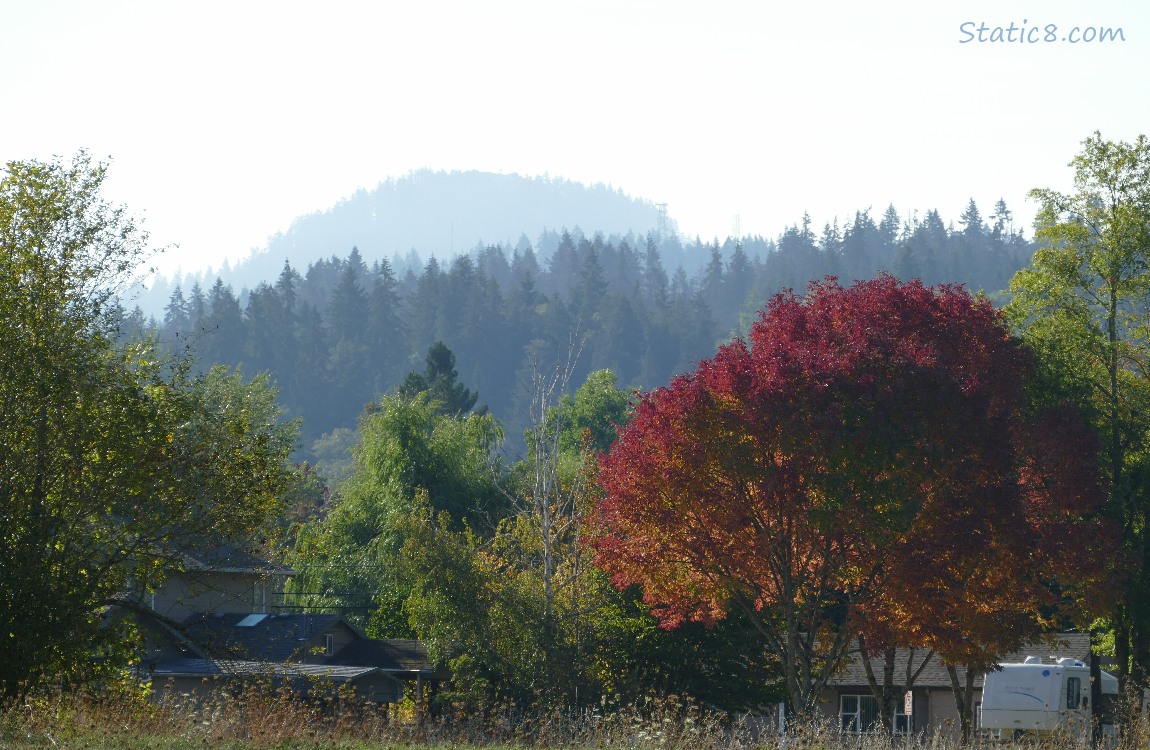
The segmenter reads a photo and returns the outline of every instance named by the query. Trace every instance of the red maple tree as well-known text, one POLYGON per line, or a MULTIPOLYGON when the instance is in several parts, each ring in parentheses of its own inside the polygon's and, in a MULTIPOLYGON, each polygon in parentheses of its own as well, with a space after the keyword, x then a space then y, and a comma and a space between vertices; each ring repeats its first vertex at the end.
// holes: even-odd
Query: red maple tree
MULTIPOLYGON (((883 276, 845 288, 832 279, 810 285, 805 298, 788 292, 774 297, 749 334, 750 344, 735 340, 689 373, 642 397, 611 451, 600 459, 599 481, 606 493, 593 519, 598 563, 620 588, 639 583, 653 612, 668 629, 687 619, 713 624, 734 607, 748 614, 780 661, 793 711, 808 713, 857 635, 864 632, 875 646, 912 645, 934 649, 948 660, 983 667, 1033 632, 1036 608, 1054 603, 1050 581, 1083 582, 1085 570, 1064 565, 1069 545, 1104 496, 1092 464, 1094 447, 1071 413, 1033 416, 1024 391, 1032 367, 1029 355, 1010 336, 994 306, 954 286, 934 287, 883 276), (1076 457, 1069 465, 1048 457, 1050 449, 1076 457)), ((1100 525, 1091 523, 1085 546, 1099 547, 1100 525)))

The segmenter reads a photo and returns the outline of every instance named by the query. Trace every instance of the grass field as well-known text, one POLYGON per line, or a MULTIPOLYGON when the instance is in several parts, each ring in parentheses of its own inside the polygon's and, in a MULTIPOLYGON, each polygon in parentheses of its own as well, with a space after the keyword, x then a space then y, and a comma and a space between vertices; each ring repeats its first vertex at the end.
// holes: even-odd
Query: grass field
MULTIPOLYGON (((219 689, 201 701, 182 699, 158 703, 142 695, 76 693, 26 699, 6 704, 0 713, 0 750, 22 750, 26 748, 88 748, 92 750, 201 750, 208 748, 230 750, 330 748, 352 750, 415 750, 464 748, 572 750, 618 748, 674 750, 896 750, 913 747, 928 750, 959 750, 953 739, 841 735, 831 726, 809 726, 783 736, 755 731, 753 722, 708 712, 675 697, 649 700, 639 705, 593 709, 520 710, 507 706, 481 713, 429 716, 410 705, 388 710, 357 704, 347 695, 334 695, 323 701, 304 701, 288 690, 250 689, 236 696, 219 689)), ((1089 747, 1089 743, 1068 735, 1028 736, 1014 744, 1018 747, 1049 750, 1089 747)), ((1118 750, 1150 748, 1150 736, 1145 718, 1128 724, 1125 734, 1114 747, 1118 750)), ((1005 745, 984 740, 979 743, 988 747, 1005 745)))

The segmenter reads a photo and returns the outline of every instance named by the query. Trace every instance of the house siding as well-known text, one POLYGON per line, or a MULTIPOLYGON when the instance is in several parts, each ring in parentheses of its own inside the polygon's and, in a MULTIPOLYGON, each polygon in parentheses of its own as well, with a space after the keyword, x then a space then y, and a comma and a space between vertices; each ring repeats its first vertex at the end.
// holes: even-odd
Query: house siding
MULTIPOLYGON (((929 692, 929 721, 926 728, 929 735, 955 739, 961 735, 961 724, 952 689, 936 689, 929 692)), ((980 703, 981 699, 981 690, 976 690, 975 702, 980 703)))
POLYGON ((285 577, 272 575, 253 575, 249 573, 225 573, 210 571, 172 573, 152 598, 152 608, 159 614, 179 622, 193 613, 265 613, 271 611, 271 603, 281 596, 285 577))

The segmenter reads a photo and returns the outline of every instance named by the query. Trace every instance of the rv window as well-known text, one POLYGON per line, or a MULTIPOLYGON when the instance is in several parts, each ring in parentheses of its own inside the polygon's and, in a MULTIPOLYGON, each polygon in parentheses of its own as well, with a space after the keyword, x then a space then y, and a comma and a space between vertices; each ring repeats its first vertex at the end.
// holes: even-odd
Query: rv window
POLYGON ((1066 709, 1077 709, 1080 707, 1081 693, 1081 681, 1079 677, 1068 677, 1066 683, 1066 709))

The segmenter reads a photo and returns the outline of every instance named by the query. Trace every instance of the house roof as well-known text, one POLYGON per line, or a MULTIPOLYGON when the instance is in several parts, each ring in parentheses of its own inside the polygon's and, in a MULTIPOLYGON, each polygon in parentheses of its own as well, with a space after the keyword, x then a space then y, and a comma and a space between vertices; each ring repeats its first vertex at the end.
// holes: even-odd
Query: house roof
MULTIPOLYGON (((1052 635, 1048 639, 1034 643, 1017 652, 1004 656, 1000 663, 1022 662, 1027 656, 1041 656, 1045 663, 1055 664, 1058 658, 1068 657, 1088 661, 1090 653, 1090 636, 1086 633, 1065 633, 1052 635)), ((831 688, 865 687, 869 685, 861 657, 857 651, 851 653, 847 664, 828 682, 831 688)), ((945 665, 940 657, 935 654, 914 683, 915 687, 950 688, 951 682, 945 665)), ((895 659, 895 681, 905 680, 908 659, 913 655, 914 661, 912 667, 916 669, 929 651, 897 649, 895 659)), ((882 657, 871 657, 871 664, 877 678, 881 680, 884 663, 882 657)), ((958 667, 959 680, 965 679, 965 669, 958 667)), ((982 678, 976 677, 975 687, 982 687, 982 678)))
POLYGON ((417 674, 436 677, 446 677, 445 673, 435 669, 429 658, 425 645, 418 640, 396 639, 362 639, 350 643, 329 660, 329 663, 349 665, 356 664, 371 665, 392 673, 400 673, 417 674))
POLYGON ((208 656, 195 642, 188 638, 181 625, 147 607, 131 602, 121 602, 120 606, 125 608, 131 615, 144 638, 146 646, 146 659, 151 663, 158 659, 178 657, 203 658, 208 656))
POLYGON ((194 613, 182 623, 189 639, 201 645, 206 651, 219 657, 260 661, 281 662, 308 656, 307 649, 320 635, 341 627, 349 630, 358 637, 363 636, 337 615, 325 614, 278 614, 254 615, 239 613, 194 613))
POLYGON ((184 569, 190 571, 225 573, 243 573, 265 575, 291 576, 296 572, 290 568, 275 564, 269 561, 250 549, 230 544, 218 543, 195 549, 184 549, 176 553, 178 564, 184 569))
POLYGON ((436 668, 430 661, 426 648, 420 641, 400 639, 384 640, 370 639, 338 615, 300 613, 282 614, 197 613, 186 618, 179 630, 180 644, 169 638, 157 639, 149 653, 149 668, 155 680, 173 677, 205 677, 267 674, 280 677, 327 676, 337 680, 354 680, 368 674, 403 680, 417 679, 450 680, 450 672, 436 668), (322 635, 343 630, 350 639, 340 638, 346 644, 331 657, 321 654, 322 635))
POLYGON ((344 681, 353 681, 381 671, 373 667, 291 663, 263 661, 215 659, 174 659, 158 663, 152 670, 153 679, 161 679, 179 677, 198 677, 202 678, 228 676, 319 677, 344 681))

